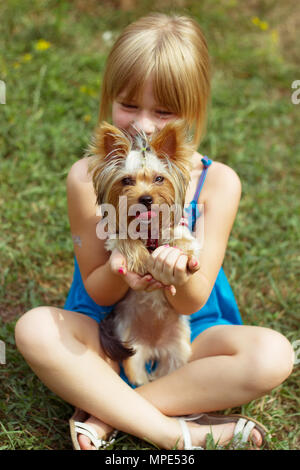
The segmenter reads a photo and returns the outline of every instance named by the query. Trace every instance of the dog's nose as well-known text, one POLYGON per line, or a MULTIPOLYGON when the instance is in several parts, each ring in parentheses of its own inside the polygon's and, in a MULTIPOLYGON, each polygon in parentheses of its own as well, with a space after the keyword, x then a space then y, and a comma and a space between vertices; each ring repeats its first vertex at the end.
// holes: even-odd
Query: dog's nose
POLYGON ((152 196, 148 195, 144 195, 139 198, 139 203, 140 203, 146 206, 147 208, 150 207, 153 202, 152 196))

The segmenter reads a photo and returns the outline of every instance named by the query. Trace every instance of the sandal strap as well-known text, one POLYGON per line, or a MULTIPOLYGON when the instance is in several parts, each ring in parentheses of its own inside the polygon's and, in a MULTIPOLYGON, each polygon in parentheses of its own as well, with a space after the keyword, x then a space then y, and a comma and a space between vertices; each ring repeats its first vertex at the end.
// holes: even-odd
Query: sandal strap
POLYGON ((184 450, 204 450, 202 447, 198 446, 199 447, 195 446, 192 445, 191 436, 185 419, 183 418, 178 418, 178 420, 180 424, 184 441, 184 450))
POLYGON ((84 423, 77 421, 74 422, 75 428, 75 432, 79 434, 82 434, 89 438, 96 449, 103 448, 105 448, 112 444, 115 440, 118 431, 114 430, 110 437, 111 438, 107 441, 106 441, 98 437, 96 430, 90 425, 88 423, 84 423))
POLYGON ((191 438, 189 430, 187 425, 184 419, 183 418, 179 418, 178 420, 180 424, 182 432, 182 434, 184 442, 184 450, 191 450, 192 448, 191 438))
POLYGON ((237 422, 234 431, 234 440, 237 446, 239 444, 248 442, 249 437, 252 430, 255 426, 255 422, 251 421, 244 418, 240 418, 237 422))

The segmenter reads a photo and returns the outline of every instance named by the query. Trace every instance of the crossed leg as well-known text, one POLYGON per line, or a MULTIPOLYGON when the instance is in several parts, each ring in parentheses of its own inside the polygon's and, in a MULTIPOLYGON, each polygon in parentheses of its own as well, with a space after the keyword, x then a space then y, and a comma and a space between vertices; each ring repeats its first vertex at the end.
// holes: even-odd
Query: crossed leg
MULTIPOLYGON (((241 405, 267 393, 286 379, 291 372, 293 364, 293 351, 288 341, 279 333, 265 328, 246 326, 214 326, 203 332, 193 343, 193 352, 190 362, 173 373, 133 390, 118 377, 118 366, 105 358, 99 344, 97 323, 87 316, 49 307, 41 307, 30 311, 19 320, 16 327, 16 340, 18 348, 39 378, 53 391, 66 401, 88 412, 91 416, 90 420, 99 434, 108 432, 111 427, 153 442, 163 448, 171 448, 181 434, 178 422, 171 416, 202 412, 216 411, 241 405)), ((213 426, 211 430, 215 439, 226 442, 232 438, 234 425, 230 424, 213 426)), ((193 445, 203 445, 208 430, 203 426, 189 424, 193 445)), ((80 437, 80 444, 84 448, 91 448, 84 435, 80 437)), ((252 436, 259 446, 260 434, 254 429, 252 436)))
MULTIPOLYGON (((171 374, 139 387, 136 391, 167 416, 183 415, 201 412, 211 412, 242 405, 267 393, 282 382, 292 371, 293 353, 288 342, 283 336, 272 330, 264 328, 248 326, 221 326, 210 327, 205 331, 193 342, 192 349, 193 353, 189 363, 171 374)), ((203 446, 207 432, 212 432, 214 439, 222 444, 232 439, 235 424, 227 423, 223 425, 216 425, 209 429, 202 425, 202 436, 198 435, 203 446)), ((257 446, 261 446, 262 440, 260 433, 254 428, 251 435, 257 446)), ((92 416, 89 421, 101 433, 101 423, 92 416)), ((91 448, 88 438, 82 436, 80 441, 84 448, 91 448)))

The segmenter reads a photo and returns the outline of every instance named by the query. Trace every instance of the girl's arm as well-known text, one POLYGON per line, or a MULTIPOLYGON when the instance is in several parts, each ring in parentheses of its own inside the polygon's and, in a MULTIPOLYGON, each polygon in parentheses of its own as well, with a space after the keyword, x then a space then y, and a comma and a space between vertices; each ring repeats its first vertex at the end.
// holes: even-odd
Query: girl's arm
MULTIPOLYGON (((218 162, 214 162, 211 166, 206 177, 205 186, 202 191, 202 199, 198 202, 204 204, 204 239, 203 248, 199 257, 200 270, 189 276, 187 280, 183 285, 175 285, 177 295, 173 296, 166 290, 165 295, 170 304, 180 313, 189 315, 203 307, 207 301, 214 285, 218 274, 223 262, 230 233, 236 216, 241 195, 241 185, 239 177, 232 169, 218 162)), ((163 282, 167 281, 171 283, 173 279, 161 278, 159 272, 162 272, 161 268, 155 272, 150 271, 153 277, 163 282)), ((160 257, 164 257, 163 252, 160 257)))
POLYGON ((71 232, 73 240, 75 254, 85 288, 92 299, 99 305, 111 305, 123 298, 129 287, 128 285, 118 272, 113 272, 110 263, 109 254, 104 247, 104 240, 97 239, 96 232, 96 226, 100 219, 96 214, 96 199, 92 183, 87 173, 87 159, 85 158, 76 162, 71 168, 67 178, 67 190, 68 210, 71 232))

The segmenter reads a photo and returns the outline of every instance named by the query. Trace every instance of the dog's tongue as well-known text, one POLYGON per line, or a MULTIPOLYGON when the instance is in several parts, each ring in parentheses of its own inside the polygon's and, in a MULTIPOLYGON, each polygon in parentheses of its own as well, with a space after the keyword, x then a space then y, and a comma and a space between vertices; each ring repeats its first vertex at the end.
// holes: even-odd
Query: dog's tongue
POLYGON ((144 220, 148 220, 154 217, 156 217, 156 212, 150 210, 150 211, 143 212, 139 214, 136 218, 139 219, 144 220))

